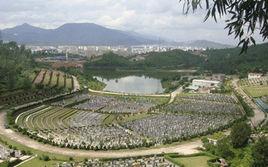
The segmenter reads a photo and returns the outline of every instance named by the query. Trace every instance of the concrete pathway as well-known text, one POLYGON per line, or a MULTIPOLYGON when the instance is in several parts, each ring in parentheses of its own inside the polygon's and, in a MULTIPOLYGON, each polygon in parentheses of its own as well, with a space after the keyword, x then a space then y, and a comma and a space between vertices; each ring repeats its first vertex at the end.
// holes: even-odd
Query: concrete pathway
POLYGON ((237 91, 241 96, 242 94, 242 96, 247 104, 252 108, 254 112, 254 116, 249 119, 251 119, 251 123, 253 127, 257 127, 265 118, 265 113, 255 104, 251 98, 251 97, 248 96, 239 85, 238 83, 239 79, 234 79, 232 82, 232 84, 236 92, 237 91))

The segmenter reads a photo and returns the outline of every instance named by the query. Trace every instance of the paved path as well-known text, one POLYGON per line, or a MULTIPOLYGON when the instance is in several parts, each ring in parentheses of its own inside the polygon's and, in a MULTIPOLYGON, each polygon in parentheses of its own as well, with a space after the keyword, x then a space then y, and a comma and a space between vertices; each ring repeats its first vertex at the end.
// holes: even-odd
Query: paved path
POLYGON ((96 151, 78 150, 56 147, 50 145, 46 145, 33 140, 26 136, 24 136, 10 129, 5 129, 5 126, 4 128, 6 113, 4 112, 0 112, 0 134, 7 137, 14 141, 31 148, 34 149, 50 153, 61 154, 61 155, 81 157, 96 158, 113 158, 128 157, 141 156, 157 154, 166 153, 176 153, 188 155, 200 152, 195 148, 201 147, 203 145, 202 144, 201 140, 197 140, 189 142, 186 142, 175 145, 170 146, 154 147, 147 149, 124 150, 108 151, 96 151))
POLYGON ((38 156, 36 155, 34 156, 33 156, 29 158, 26 160, 25 160, 18 164, 13 167, 18 167, 27 162, 32 160, 38 156))
POLYGON ((251 97, 248 96, 238 84, 239 79, 234 79, 232 82, 232 84, 235 90, 241 95, 242 95, 242 96, 247 104, 252 108, 254 112, 254 116, 252 117, 251 118, 251 124, 255 127, 257 127, 265 118, 265 113, 252 101, 251 97))
POLYGON ((181 92, 182 94, 183 88, 184 87, 180 87, 178 88, 170 94, 170 99, 169 104, 173 102, 174 101, 176 96, 178 96, 181 92))

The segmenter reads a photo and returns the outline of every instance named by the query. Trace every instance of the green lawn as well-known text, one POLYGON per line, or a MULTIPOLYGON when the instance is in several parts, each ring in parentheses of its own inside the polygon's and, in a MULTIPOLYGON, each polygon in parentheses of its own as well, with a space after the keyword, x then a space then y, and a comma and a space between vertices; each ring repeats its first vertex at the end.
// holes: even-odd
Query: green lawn
POLYGON ((58 162, 59 163, 64 161, 53 160, 45 161, 41 160, 37 157, 38 158, 35 158, 19 166, 20 167, 53 167, 57 166, 58 162))
POLYGON ((243 87, 243 88, 247 94, 253 97, 259 97, 263 96, 268 95, 268 86, 247 86, 243 87))
POLYGON ((196 156, 192 157, 185 157, 173 158, 174 162, 178 162, 176 163, 185 165, 185 167, 208 167, 207 161, 211 159, 211 157, 207 156, 196 156))

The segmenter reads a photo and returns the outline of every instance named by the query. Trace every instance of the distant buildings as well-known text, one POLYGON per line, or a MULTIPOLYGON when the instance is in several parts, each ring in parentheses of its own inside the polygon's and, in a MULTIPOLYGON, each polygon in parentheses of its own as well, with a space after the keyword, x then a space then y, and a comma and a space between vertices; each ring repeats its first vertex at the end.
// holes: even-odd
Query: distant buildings
POLYGON ((262 77, 262 74, 260 73, 249 73, 248 75, 248 79, 257 79, 262 77))
POLYGON ((205 50, 205 48, 191 47, 182 46, 166 45, 155 45, 151 44, 153 45, 144 45, 124 46, 77 46, 73 45, 67 46, 62 45, 58 46, 41 46, 31 45, 25 46, 29 49, 34 53, 53 53, 51 54, 64 53, 77 54, 88 57, 92 57, 92 56, 96 57, 108 52, 113 52, 120 55, 125 56, 144 54, 152 52, 164 52, 173 50, 178 49, 186 51, 190 51, 205 50))

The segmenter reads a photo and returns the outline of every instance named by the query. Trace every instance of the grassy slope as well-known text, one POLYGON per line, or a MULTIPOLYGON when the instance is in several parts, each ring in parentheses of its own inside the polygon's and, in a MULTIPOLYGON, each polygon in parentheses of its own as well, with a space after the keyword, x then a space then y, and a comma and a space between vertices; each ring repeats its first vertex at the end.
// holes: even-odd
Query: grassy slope
POLYGON ((172 159, 176 162, 180 162, 178 163, 181 164, 185 165, 185 167, 208 167, 207 160, 210 160, 211 158, 212 157, 204 156, 197 156, 193 157, 181 157, 172 159))
POLYGON ((253 97, 259 97, 263 96, 268 95, 268 86, 247 86, 243 87, 243 88, 247 94, 253 97))

